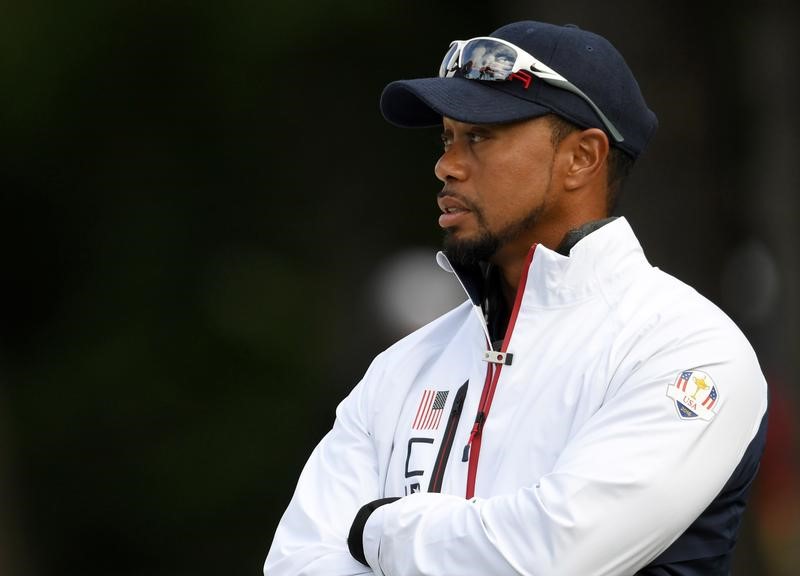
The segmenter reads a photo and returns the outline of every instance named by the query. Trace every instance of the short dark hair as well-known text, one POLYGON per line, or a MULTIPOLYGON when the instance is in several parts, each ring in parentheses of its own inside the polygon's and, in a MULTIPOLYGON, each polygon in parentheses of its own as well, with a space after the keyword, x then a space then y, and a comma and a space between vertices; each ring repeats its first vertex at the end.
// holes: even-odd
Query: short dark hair
MULTIPOLYGON (((607 214, 611 214, 616 208, 624 183, 634 165, 634 158, 619 148, 611 146, 607 159, 607 214)), ((583 129, 555 114, 549 114, 548 118, 552 127, 551 140, 555 149, 568 135, 583 129)))

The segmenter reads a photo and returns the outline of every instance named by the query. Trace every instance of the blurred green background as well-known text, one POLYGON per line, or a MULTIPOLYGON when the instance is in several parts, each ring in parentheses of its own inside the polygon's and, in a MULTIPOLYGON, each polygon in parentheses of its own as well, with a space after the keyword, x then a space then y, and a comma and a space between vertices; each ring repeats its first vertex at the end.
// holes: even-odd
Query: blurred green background
POLYGON ((737 551, 735 574, 790 575, 800 566, 797 425, 800 325, 798 107, 798 4, 785 2, 537 1, 474 2, 368 1, 255 2, 3 0, 0 4, 0 257, 3 263, 0 333, 0 573, 4 576, 257 574, 305 458, 332 423, 335 405, 359 379, 376 352, 453 302, 432 258, 439 243, 433 167, 439 149, 438 130, 403 131, 384 123, 376 105, 381 90, 392 79, 432 75, 450 40, 486 34, 506 22, 527 18, 576 24, 607 36, 626 57, 662 127, 629 181, 619 212, 629 217, 652 263, 694 285, 736 319, 753 342, 771 385, 772 416, 768 448, 737 551), (409 315, 406 301, 433 303, 409 315))

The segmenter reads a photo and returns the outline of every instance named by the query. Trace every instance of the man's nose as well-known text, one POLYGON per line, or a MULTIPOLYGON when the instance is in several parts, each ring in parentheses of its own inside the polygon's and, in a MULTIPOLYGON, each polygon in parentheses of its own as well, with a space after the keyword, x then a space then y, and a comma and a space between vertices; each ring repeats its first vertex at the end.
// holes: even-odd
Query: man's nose
POLYGON ((465 160, 463 146, 453 142, 444 152, 438 160, 435 165, 434 171, 437 178, 444 183, 463 180, 468 176, 468 167, 465 160))

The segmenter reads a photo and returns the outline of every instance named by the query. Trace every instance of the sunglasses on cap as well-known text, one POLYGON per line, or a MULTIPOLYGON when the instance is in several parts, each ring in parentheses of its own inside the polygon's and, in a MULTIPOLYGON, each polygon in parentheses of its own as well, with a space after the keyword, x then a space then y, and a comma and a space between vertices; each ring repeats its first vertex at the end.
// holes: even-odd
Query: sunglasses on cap
POLYGON ((527 52, 507 41, 491 37, 478 37, 467 40, 458 40, 452 42, 442 61, 439 71, 439 77, 444 78, 453 77, 456 73, 468 79, 491 81, 503 81, 516 79, 522 81, 527 89, 532 79, 527 73, 529 72, 549 84, 572 93, 583 99, 593 110, 616 142, 622 142, 624 138, 611 122, 585 93, 551 68, 539 61, 527 52))

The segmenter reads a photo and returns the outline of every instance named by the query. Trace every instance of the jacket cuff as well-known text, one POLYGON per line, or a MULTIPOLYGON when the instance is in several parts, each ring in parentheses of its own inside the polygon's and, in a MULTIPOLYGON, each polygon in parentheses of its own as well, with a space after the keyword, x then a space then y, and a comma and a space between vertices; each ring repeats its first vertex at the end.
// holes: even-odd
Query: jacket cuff
POLYGON ((390 497, 372 501, 362 506, 356 515, 351 526, 347 540, 350 553, 354 558, 366 566, 369 566, 364 553, 363 534, 366 523, 372 513, 378 508, 382 506, 399 500, 399 497, 390 497))

